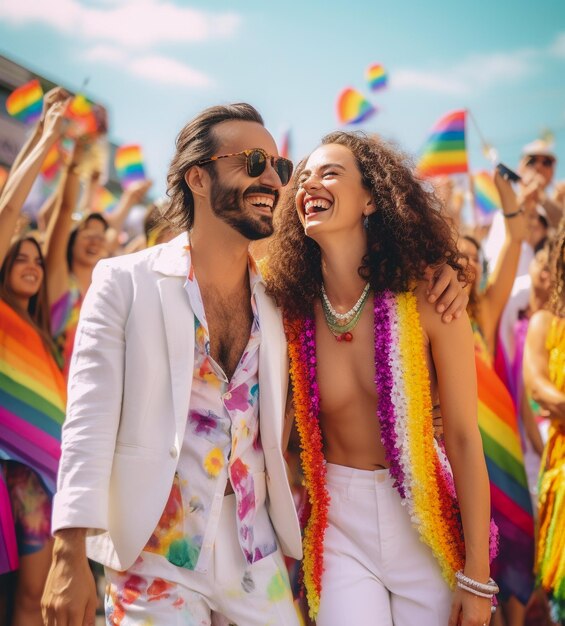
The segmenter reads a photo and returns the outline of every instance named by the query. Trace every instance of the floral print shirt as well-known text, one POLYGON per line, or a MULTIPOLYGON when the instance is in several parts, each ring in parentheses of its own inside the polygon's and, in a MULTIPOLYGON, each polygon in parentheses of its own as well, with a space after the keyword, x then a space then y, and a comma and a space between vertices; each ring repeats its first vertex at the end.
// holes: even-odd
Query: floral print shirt
POLYGON ((189 270, 185 286, 194 315, 195 346, 193 380, 186 429, 173 486, 163 514, 145 550, 162 555, 175 565, 206 573, 212 552, 227 482, 231 482, 236 499, 238 538, 247 563, 253 563, 274 552, 277 547, 275 535, 265 505, 266 490, 264 457, 259 432, 259 387, 258 372, 261 331, 255 300, 255 287, 263 280, 253 260, 249 256, 249 274, 253 320, 249 341, 230 381, 210 353, 210 339, 204 306, 187 245, 185 252, 189 257, 189 270))

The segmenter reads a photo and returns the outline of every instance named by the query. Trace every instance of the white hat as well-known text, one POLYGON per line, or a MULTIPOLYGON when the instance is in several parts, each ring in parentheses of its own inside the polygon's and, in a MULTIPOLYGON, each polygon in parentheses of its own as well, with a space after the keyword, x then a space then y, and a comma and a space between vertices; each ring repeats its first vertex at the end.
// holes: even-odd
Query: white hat
POLYGON ((541 139, 537 139, 525 145, 522 149, 522 157, 533 156, 547 156, 556 160, 557 158, 552 145, 541 139))

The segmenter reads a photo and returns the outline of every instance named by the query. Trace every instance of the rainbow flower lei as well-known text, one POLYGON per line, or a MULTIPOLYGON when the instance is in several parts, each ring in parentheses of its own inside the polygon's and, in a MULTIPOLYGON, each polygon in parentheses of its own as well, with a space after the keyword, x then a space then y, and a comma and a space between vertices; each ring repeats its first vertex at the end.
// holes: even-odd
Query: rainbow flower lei
MULTIPOLYGON (((455 572, 465 566, 465 551, 462 525, 451 468, 442 442, 434 438, 429 376, 426 364, 423 339, 415 295, 410 292, 398 294, 384 292, 374 295, 375 379, 378 396, 377 414, 381 429, 381 437, 395 485, 421 538, 431 549, 440 566, 443 576, 452 589, 455 584, 455 572)), ((304 583, 311 618, 315 618, 319 608, 323 568, 323 546, 328 513, 329 497, 326 486, 326 471, 321 432, 318 419, 320 398, 316 377, 316 351, 315 324, 312 317, 286 324, 289 341, 290 371, 294 394, 295 417, 301 442, 301 459, 311 512, 304 531, 304 583)), ((490 559, 495 558, 497 546, 497 528, 491 520, 490 559)))

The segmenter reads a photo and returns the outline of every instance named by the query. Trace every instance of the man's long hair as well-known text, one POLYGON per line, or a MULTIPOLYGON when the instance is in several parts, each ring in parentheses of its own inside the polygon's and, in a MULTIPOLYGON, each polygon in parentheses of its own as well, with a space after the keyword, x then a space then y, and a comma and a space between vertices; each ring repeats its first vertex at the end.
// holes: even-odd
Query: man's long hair
POLYGON ((186 172, 198 162, 214 156, 218 146, 218 141, 213 129, 219 124, 228 121, 246 121, 259 123, 264 126, 264 122, 261 116, 254 107, 246 103, 214 106, 206 109, 196 117, 186 124, 179 134, 176 140, 176 151, 170 165, 167 177, 167 194, 171 201, 170 205, 164 213, 164 218, 180 230, 188 230, 192 227, 194 220, 194 201, 192 193, 185 180, 186 172))
MULTIPOLYGON (((367 249, 358 271, 375 292, 389 290, 397 293, 408 290, 412 282, 423 278, 426 268, 447 263, 455 269, 462 280, 467 280, 467 274, 448 224, 440 214, 441 203, 431 191, 426 191, 421 181, 415 177, 413 167, 407 158, 382 139, 362 133, 336 131, 323 138, 322 145, 337 144, 347 147, 353 154, 360 172, 363 186, 370 192, 376 211, 367 218, 367 249)), ((322 282, 320 247, 314 240, 306 236, 295 207, 295 197, 299 187, 299 180, 306 163, 306 158, 299 163, 276 218, 275 235, 270 243, 267 278, 268 290, 289 319, 311 315, 314 300, 319 296, 322 282)))

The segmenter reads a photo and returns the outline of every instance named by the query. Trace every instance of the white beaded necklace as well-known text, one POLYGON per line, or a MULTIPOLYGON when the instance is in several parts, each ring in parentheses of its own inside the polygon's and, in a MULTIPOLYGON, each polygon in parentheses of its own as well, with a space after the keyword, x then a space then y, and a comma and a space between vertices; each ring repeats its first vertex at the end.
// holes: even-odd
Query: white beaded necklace
POLYGON ((353 306, 350 310, 345 313, 338 313, 333 307, 327 295, 324 284, 322 282, 321 291, 322 297, 326 306, 328 310, 334 318, 341 321, 346 320, 354 316, 357 312, 361 305, 364 303, 365 297, 371 285, 367 282, 357 302, 353 306))

